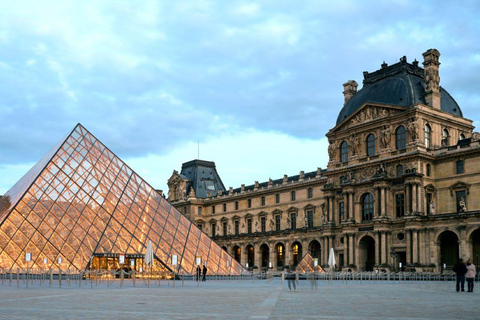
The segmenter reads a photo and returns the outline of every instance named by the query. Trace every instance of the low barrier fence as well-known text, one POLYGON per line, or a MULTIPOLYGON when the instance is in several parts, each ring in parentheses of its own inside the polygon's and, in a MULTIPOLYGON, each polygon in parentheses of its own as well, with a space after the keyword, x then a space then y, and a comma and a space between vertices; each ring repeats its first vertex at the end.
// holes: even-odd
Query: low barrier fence
MULTIPOLYGON (((112 285, 122 288, 127 280, 129 286, 135 287, 139 285, 148 287, 165 285, 169 286, 184 285, 185 281, 196 281, 198 286, 202 279, 202 274, 199 278, 195 275, 175 274, 163 271, 128 272, 124 270, 86 270, 82 272, 69 270, 15 269, 0 269, 0 281, 2 286, 14 286, 28 288, 32 285, 55 287, 89 286, 92 288, 100 285, 108 287, 112 285)), ((429 281, 446 282, 453 282, 457 279, 454 273, 416 272, 370 272, 363 271, 359 272, 295 273, 297 281, 305 280, 310 282, 341 283, 360 283, 364 282, 383 283, 403 283, 429 281)), ((276 276, 284 281, 285 272, 259 272, 236 275, 207 275, 207 281, 236 281, 240 282, 247 281, 265 281, 268 285, 276 276)), ((475 282, 480 280, 479 274, 476 275, 475 282)))

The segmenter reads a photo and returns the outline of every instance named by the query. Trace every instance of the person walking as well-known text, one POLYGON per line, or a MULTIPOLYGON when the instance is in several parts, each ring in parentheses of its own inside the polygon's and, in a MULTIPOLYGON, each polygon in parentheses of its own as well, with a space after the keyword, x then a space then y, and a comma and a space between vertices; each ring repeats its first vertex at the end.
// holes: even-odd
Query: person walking
POLYGON ((197 265, 196 272, 196 278, 197 282, 200 281, 201 269, 199 265, 197 265))
POLYGON ((207 268, 205 264, 203 267, 202 273, 203 275, 202 281, 206 281, 207 268))
POLYGON ((293 289, 296 293, 296 278, 295 273, 294 273, 292 268, 289 266, 287 270, 287 272, 285 278, 287 280, 289 291, 291 291, 293 286, 293 289))
POLYGON ((453 270, 456 274, 456 291, 459 292, 461 286, 461 291, 464 292, 465 280, 465 275, 467 272, 467 268, 462 258, 458 259, 458 263, 453 267, 453 270))
POLYGON ((473 292, 475 276, 476 274, 476 270, 475 266, 472 262, 472 258, 467 261, 466 269, 467 268, 466 278, 468 290, 468 292, 473 292))

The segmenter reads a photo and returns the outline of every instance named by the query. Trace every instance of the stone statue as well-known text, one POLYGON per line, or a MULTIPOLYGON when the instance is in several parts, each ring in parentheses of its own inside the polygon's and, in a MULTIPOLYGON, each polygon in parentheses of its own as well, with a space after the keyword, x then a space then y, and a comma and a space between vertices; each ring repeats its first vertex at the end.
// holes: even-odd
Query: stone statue
POLYGON ((434 202, 435 201, 431 200, 429 205, 430 209, 430 214, 433 214, 431 215, 435 214, 435 207, 434 202))
POLYGON ((411 141, 417 141, 418 139, 418 131, 419 127, 418 124, 414 118, 412 118, 410 122, 407 123, 407 129, 411 137, 411 141))
POLYGON ((389 126, 385 125, 384 126, 380 135, 380 145, 382 149, 388 148, 390 143, 391 135, 391 131, 389 126))
POLYGON ((461 197, 459 204, 460 209, 459 212, 467 212, 466 202, 465 197, 461 197))
POLYGON ((350 137, 350 146, 352 151, 352 155, 354 155, 356 154, 358 150, 359 142, 357 136, 354 134, 353 133, 350 137))
POLYGON ((473 132, 472 136, 471 140, 472 138, 472 141, 476 141, 480 140, 480 133, 478 132, 473 132))
POLYGON ((335 159, 335 155, 337 147, 337 143, 331 140, 329 145, 328 148, 329 157, 330 161, 333 161, 335 159))

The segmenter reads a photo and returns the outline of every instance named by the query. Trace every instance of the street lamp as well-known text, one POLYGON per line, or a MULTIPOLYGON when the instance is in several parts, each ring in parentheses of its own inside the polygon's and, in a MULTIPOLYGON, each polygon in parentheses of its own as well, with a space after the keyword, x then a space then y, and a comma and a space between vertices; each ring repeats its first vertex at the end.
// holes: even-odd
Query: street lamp
POLYGON ((396 252, 393 247, 392 249, 391 247, 390 255, 393 261, 394 272, 396 272, 396 252))

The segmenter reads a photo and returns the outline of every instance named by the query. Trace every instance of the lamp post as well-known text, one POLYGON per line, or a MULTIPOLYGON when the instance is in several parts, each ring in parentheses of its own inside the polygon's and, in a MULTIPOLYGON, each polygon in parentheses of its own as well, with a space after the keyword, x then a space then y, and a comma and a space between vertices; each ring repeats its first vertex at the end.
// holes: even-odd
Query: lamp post
POLYGON ((393 264, 394 272, 396 272, 396 252, 393 247, 392 249, 391 247, 390 255, 393 261, 393 264))

